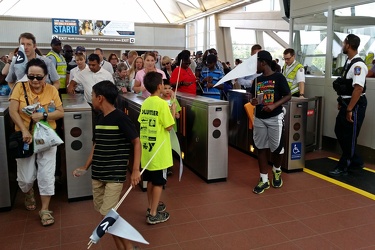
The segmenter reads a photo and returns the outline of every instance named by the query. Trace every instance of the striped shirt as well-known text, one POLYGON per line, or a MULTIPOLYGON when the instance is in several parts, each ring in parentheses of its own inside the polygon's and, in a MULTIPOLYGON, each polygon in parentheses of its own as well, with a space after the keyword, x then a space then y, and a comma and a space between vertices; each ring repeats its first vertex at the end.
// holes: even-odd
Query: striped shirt
POLYGON ((95 146, 92 163, 92 179, 108 182, 125 182, 126 172, 131 151, 131 141, 139 137, 134 125, 126 114, 117 109, 105 116, 100 116, 96 125, 95 124, 94 138, 95 146))

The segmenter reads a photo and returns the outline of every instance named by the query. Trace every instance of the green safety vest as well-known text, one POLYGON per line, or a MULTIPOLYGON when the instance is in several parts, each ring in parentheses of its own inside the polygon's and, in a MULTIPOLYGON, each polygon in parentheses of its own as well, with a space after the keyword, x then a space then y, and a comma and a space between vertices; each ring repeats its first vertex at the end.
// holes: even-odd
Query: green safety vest
POLYGON ((284 64, 283 69, 283 75, 285 76, 289 86, 292 95, 298 92, 299 92, 299 86, 297 81, 294 85, 293 83, 299 69, 304 67, 303 65, 297 62, 296 62, 293 69, 286 75, 286 64, 284 64))
POLYGON ((66 87, 66 77, 67 65, 64 57, 62 56, 60 57, 56 52, 52 51, 51 51, 46 55, 49 56, 51 55, 55 57, 57 64, 56 70, 59 76, 60 85, 59 88, 61 89, 65 89, 66 87))

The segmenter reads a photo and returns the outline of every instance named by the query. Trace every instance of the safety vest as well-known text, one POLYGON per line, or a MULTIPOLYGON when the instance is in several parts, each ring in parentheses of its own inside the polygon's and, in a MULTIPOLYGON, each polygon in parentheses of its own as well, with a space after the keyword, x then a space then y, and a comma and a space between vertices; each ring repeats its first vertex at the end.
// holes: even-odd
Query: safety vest
POLYGON ((63 56, 59 56, 56 52, 52 51, 51 51, 46 55, 49 56, 51 55, 55 57, 57 64, 56 70, 59 76, 60 85, 59 88, 61 89, 65 89, 66 87, 66 77, 67 65, 64 57, 63 56))
POLYGON ((283 69, 283 75, 285 76, 289 86, 292 95, 298 92, 299 92, 299 87, 298 82, 293 83, 299 69, 304 67, 303 65, 297 62, 296 62, 294 66, 295 67, 290 70, 289 68, 289 72, 287 75, 286 68, 287 64, 284 64, 283 69))

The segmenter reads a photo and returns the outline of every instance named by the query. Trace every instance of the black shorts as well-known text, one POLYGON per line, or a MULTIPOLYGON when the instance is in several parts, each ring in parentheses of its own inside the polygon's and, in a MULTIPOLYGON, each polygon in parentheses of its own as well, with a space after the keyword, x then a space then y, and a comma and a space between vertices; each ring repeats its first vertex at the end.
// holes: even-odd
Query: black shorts
POLYGON ((167 169, 152 171, 150 171, 146 169, 143 174, 143 181, 147 181, 152 183, 153 185, 158 186, 162 186, 166 184, 167 180, 167 169))

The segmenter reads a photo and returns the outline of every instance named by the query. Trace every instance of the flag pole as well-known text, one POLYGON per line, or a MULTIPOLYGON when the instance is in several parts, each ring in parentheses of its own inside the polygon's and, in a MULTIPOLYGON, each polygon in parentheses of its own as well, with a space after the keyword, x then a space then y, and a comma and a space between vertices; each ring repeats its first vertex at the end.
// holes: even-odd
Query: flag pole
MULTIPOLYGON (((141 176, 145 170, 146 170, 148 166, 151 162, 155 156, 161 148, 164 143, 165 143, 166 139, 164 139, 164 140, 160 145, 153 155, 147 163, 140 173, 141 176)), ((113 209, 116 211, 119 207, 130 192, 133 187, 132 185, 131 185, 120 200, 117 204, 113 209)), ((90 249, 94 242, 90 239, 90 240, 87 245, 88 245, 87 249, 90 249)))
POLYGON ((178 88, 180 75, 182 62, 182 59, 180 59, 180 63, 179 68, 177 79, 176 87, 175 94, 172 99, 172 100, 176 98, 176 95, 178 88))

